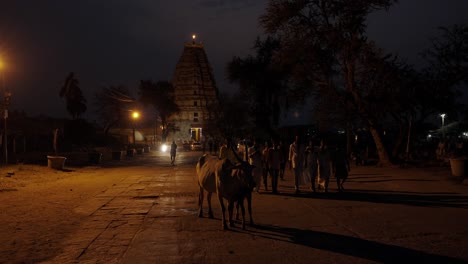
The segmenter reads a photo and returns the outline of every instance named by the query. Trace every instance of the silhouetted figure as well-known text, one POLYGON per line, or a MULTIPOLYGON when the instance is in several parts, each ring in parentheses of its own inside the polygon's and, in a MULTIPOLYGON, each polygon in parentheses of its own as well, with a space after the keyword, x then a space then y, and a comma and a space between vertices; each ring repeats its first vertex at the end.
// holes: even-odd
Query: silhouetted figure
POLYGON ((267 181, 269 172, 268 153, 270 146, 269 142, 265 142, 265 144, 262 151, 262 169, 263 181, 265 189, 265 191, 268 191, 268 187, 267 181))
POLYGON ((176 155, 177 146, 174 140, 171 145, 170 152, 171 162, 172 166, 173 164, 174 166, 176 155))
POLYGON ((303 145, 301 144, 298 136, 296 136, 294 142, 290 145, 289 152, 289 158, 290 166, 294 171, 295 193, 296 194, 300 193, 299 187, 301 180, 300 178, 302 175, 303 160, 304 150, 303 145))
POLYGON ((268 162, 270 171, 272 186, 272 192, 275 194, 279 193, 278 192, 277 188, 278 186, 278 182, 280 167, 280 163, 283 157, 278 144, 274 141, 272 146, 268 151, 268 162))
POLYGON ((306 147, 305 152, 305 169, 308 173, 310 179, 311 185, 313 192, 316 192, 316 188, 315 186, 317 178, 318 172, 318 155, 317 151, 315 151, 312 141, 309 141, 309 145, 306 147))
POLYGON ((319 186, 319 190, 322 186, 324 188, 325 192, 328 192, 328 188, 330 176, 331 175, 332 163, 330 153, 326 144, 323 140, 321 142, 320 149, 318 153, 319 173, 319 177, 320 181, 319 186))
POLYGON ((350 167, 348 159, 345 153, 342 149, 338 148, 335 154, 335 156, 332 162, 332 169, 336 179, 338 190, 340 192, 344 190, 343 185, 343 184, 346 180, 348 178, 348 174, 350 170, 350 167))
POLYGON ((226 138, 226 144, 222 146, 221 147, 219 153, 219 158, 222 159, 228 159, 232 164, 236 164, 238 161, 233 149, 232 141, 229 137, 227 140, 226 138))
POLYGON ((283 143, 285 142, 280 141, 279 146, 280 150, 282 154, 282 159, 280 163, 280 167, 279 176, 281 180, 284 180, 285 170, 286 164, 288 157, 288 148, 286 144, 283 143))
POLYGON ((257 143, 258 142, 254 141, 252 146, 249 149, 249 164, 253 165, 254 167, 252 171, 252 175, 254 179, 256 186, 254 189, 258 194, 260 186, 260 182, 262 175, 262 155, 260 147, 257 143))

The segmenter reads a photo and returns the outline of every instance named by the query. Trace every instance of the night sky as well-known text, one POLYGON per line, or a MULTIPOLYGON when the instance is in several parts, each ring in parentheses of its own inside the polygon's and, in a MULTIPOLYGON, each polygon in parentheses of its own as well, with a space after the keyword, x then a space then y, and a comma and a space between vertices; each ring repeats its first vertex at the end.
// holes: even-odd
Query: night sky
MULTIPOLYGON (((67 117, 64 100, 59 97, 59 90, 67 74, 71 71, 75 72, 88 103, 88 111, 83 117, 93 119, 91 104, 96 90, 102 86, 126 84, 134 93, 141 79, 170 80, 185 43, 191 40, 191 34, 197 34, 199 42, 204 43, 220 92, 231 91, 236 88, 225 80, 225 66, 233 56, 244 56, 250 53, 256 36, 262 33, 258 23, 258 17, 263 14, 268 0, 177 0, 166 1, 150 0, 83 0, 77 1, 55 0, 11 0, 0 3, 0 55, 5 62, 7 68, 3 74, 6 86, 13 92, 12 109, 24 110, 31 115, 43 114, 56 117, 67 117)), ((451 25, 455 23, 468 23, 468 0, 403 0, 388 11, 371 15, 367 34, 388 52, 396 52, 413 64, 421 65, 416 54, 429 45, 428 37, 437 35, 437 27, 451 25)))

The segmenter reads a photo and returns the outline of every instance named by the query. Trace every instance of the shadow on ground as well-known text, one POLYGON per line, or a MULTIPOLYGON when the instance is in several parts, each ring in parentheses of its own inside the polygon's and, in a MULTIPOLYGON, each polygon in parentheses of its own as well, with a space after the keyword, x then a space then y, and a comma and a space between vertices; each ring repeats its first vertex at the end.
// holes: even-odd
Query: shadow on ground
MULTIPOLYGON (((457 195, 456 193, 436 192, 435 193, 390 191, 380 190, 365 190, 353 189, 342 192, 327 192, 329 193, 321 192, 313 193, 310 191, 302 192, 298 194, 294 194, 293 191, 281 193, 278 195, 289 197, 296 197, 322 199, 335 200, 357 201, 374 203, 393 204, 399 204, 415 206, 432 207, 468 208, 468 196, 457 195)), ((272 195, 270 192, 262 194, 272 195)), ((294 187, 288 187, 291 189, 294 187)))
POLYGON ((264 238, 283 241, 306 246, 317 249, 324 250, 384 263, 468 263, 468 261, 451 257, 438 255, 393 245, 389 245, 377 242, 349 236, 316 231, 268 225, 257 225, 246 231, 264 238))

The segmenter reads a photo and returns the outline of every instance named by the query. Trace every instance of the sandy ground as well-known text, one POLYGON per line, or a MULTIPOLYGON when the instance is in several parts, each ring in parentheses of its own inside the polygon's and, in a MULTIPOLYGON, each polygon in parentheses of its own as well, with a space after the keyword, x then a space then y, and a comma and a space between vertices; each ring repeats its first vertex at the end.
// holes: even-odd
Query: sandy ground
POLYGON ((73 231, 83 216, 76 214, 73 210, 82 202, 98 193, 114 182, 116 177, 94 167, 76 168, 68 168, 64 171, 52 170, 45 166, 31 165, 12 165, 0 169, 0 218, 1 222, 0 229, 0 263, 8 263, 25 260, 18 263, 33 263, 55 254, 60 249, 59 244, 64 235, 73 231))

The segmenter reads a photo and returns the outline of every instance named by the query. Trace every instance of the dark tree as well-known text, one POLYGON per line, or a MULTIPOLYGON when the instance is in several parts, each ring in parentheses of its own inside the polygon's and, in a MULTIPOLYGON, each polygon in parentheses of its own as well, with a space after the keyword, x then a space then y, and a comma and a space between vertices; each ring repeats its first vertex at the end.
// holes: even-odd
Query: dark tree
POLYGON ((284 95, 286 95, 284 87, 286 79, 286 75, 280 67, 282 65, 276 64, 273 60, 273 56, 275 52, 279 47, 279 41, 268 36, 265 40, 257 39, 254 48, 256 52, 254 56, 250 55, 244 58, 236 57, 228 64, 227 71, 228 79, 232 82, 238 83, 240 87, 240 92, 243 97, 243 101, 249 105, 249 112, 254 117, 256 126, 265 130, 268 134, 272 134, 273 129, 278 126, 281 109, 286 106, 287 101, 284 95))
POLYGON ((218 121, 218 127, 222 134, 226 137, 245 137, 247 128, 252 126, 252 120, 249 116, 248 107, 248 103, 245 99, 245 97, 238 94, 232 95, 225 94, 221 93, 219 96, 220 105, 217 111, 212 111, 218 113, 213 119, 218 121))
POLYGON ((168 124, 168 118, 179 111, 179 108, 175 102, 173 93, 174 91, 172 84, 166 81, 160 81, 156 83, 150 80, 142 80, 139 87, 140 91, 140 101, 144 104, 153 106, 158 113, 161 123, 163 131, 162 134, 162 140, 164 143, 168 134, 171 130, 177 129, 173 124, 168 124))
MULTIPOLYGON (((354 109, 367 124, 375 142, 381 165, 387 166, 391 164, 387 150, 382 139, 382 128, 379 117, 368 107, 367 93, 363 93, 362 81, 358 79, 360 71, 370 71, 364 68, 366 64, 367 55, 372 55, 374 60, 380 60, 383 64, 385 58, 372 51, 374 48, 365 35, 367 15, 374 11, 388 8, 396 1, 390 0, 362 0, 358 1, 346 0, 296 0, 292 1, 280 0, 273 0, 269 2, 266 14, 261 17, 261 22, 267 33, 277 35, 281 40, 281 50, 278 55, 280 61, 291 70, 296 90, 300 94, 334 95, 347 111, 354 109)), ((366 76, 375 79, 380 76, 366 76)))
POLYGON ((101 90, 95 93, 95 99, 94 104, 96 108, 96 112, 101 121, 105 124, 104 127, 104 132, 106 136, 110 129, 121 121, 125 119, 128 114, 128 110, 134 105, 135 101, 129 94, 128 89, 123 86, 111 86, 107 87, 102 87, 101 90))
POLYGON ((72 71, 67 77, 61 89, 59 94, 61 98, 65 98, 67 111, 68 111, 74 120, 78 119, 87 109, 86 104, 86 100, 83 95, 81 90, 79 87, 79 82, 72 71))
POLYGON ((425 116, 436 113, 445 112, 455 118, 457 112, 461 107, 457 104, 457 100, 463 93, 460 88, 465 88, 468 84, 468 25, 454 25, 449 28, 440 27, 442 35, 432 39, 432 46, 421 54, 429 64, 422 72, 423 86, 426 93, 426 101, 421 110, 425 116))

